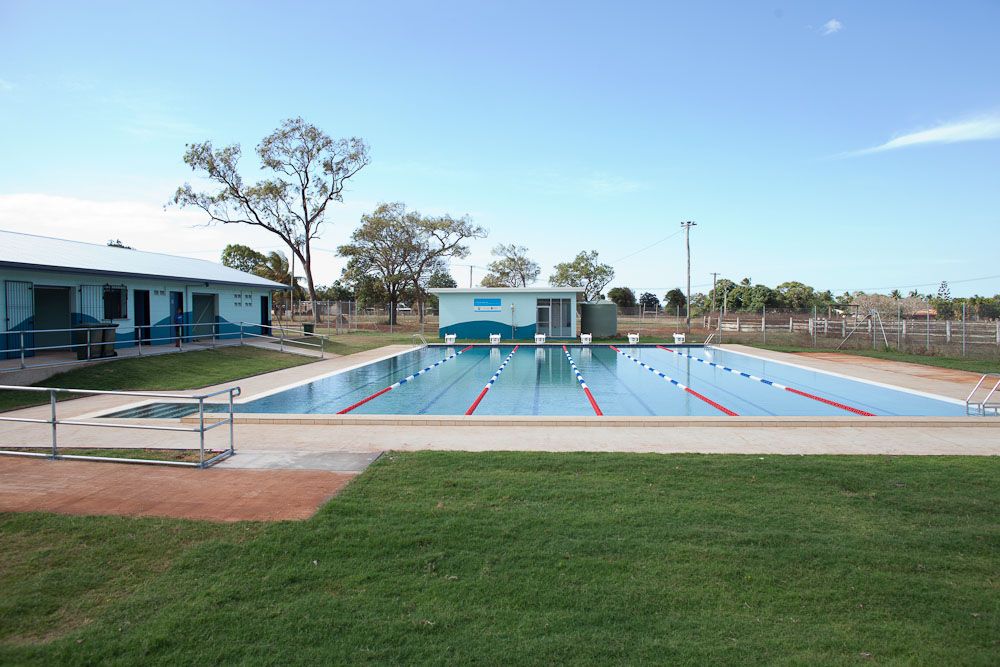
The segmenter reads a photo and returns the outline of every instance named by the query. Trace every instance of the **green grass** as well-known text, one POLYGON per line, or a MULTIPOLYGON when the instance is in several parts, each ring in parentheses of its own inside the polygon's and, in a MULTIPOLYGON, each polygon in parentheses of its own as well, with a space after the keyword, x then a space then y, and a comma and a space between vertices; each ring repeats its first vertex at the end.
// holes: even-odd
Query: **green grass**
POLYGON ((586 664, 997 664, 1000 660, 1000 523, 1000 461, 992 457, 815 457, 492 453, 427 453, 386 455, 309 521, 268 524, 221 524, 126 518, 84 518, 34 514, 0 516, 0 664, 219 664, 223 663, 586 664))
MULTIPOLYGON (((50 377, 35 386, 105 390, 168 391, 192 389, 233 381, 242 378, 309 363, 316 359, 298 355, 278 352, 246 346, 236 346, 209 350, 131 358, 85 366, 50 377)), ((35 392, 0 391, 0 411, 48 403, 48 394, 35 392)))
POLYGON ((913 363, 979 373, 1000 373, 1000 360, 989 360, 954 357, 924 355, 900 352, 892 350, 859 350, 853 349, 833 350, 794 346, 781 346, 765 345, 757 343, 743 343, 750 346, 781 352, 799 353, 835 352, 860 356, 903 362, 913 363))

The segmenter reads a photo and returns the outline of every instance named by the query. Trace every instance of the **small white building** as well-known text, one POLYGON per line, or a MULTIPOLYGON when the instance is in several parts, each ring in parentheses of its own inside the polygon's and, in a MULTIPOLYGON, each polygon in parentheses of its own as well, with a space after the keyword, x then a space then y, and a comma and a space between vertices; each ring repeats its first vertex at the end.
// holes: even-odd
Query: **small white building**
POLYGON ((500 334, 503 339, 532 339, 535 334, 545 334, 550 338, 574 338, 576 334, 577 288, 553 287, 549 288, 440 288, 427 290, 439 298, 439 335, 454 334, 460 339, 488 339, 490 334, 500 334))
MULTIPOLYGON (((169 344, 176 333, 174 318, 180 308, 187 338, 211 337, 230 338, 239 336, 240 322, 270 325, 271 291, 289 289, 284 285, 209 261, 0 230, 0 281, 4 289, 0 304, 0 358, 19 356, 21 344, 31 348, 71 345, 73 328, 104 323, 117 325, 116 347, 133 346, 140 340, 145 344, 169 344)), ((261 333, 261 326, 243 328, 250 333, 261 333)))

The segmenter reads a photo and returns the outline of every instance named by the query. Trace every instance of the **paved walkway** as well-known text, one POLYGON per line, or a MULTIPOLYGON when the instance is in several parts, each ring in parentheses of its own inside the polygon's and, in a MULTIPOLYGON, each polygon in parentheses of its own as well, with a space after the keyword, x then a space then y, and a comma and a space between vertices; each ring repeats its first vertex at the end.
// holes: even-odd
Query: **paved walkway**
POLYGON ((0 511, 45 511, 66 514, 148 516, 225 521, 306 519, 313 515, 318 507, 344 487, 357 474, 309 470, 250 470, 196 469, 123 464, 0 457, 0 511))

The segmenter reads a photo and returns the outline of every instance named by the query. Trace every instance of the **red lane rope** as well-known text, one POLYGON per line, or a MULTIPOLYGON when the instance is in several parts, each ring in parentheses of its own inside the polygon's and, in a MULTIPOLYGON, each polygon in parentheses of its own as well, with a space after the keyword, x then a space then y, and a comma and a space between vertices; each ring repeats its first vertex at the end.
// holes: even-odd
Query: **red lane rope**
POLYGON ((861 416, 876 416, 875 414, 841 403, 790 387, 780 383, 714 362, 685 353, 679 352, 668 347, 657 345, 658 348, 680 356, 685 357, 735 375, 740 376, 770 386, 776 389, 783 390, 842 409, 861 416))
POLYGON ((336 414, 346 414, 379 396, 408 382, 442 364, 460 355, 474 346, 469 345, 458 352, 399 381, 341 410, 336 414))
POLYGON ((570 364, 572 369, 576 376, 577 381, 583 390, 597 416, 603 416, 603 414, 592 394, 583 377, 576 366, 575 362, 570 354, 566 345, 562 345, 562 349, 570 364))
POLYGON ((691 394, 714 407, 729 416, 740 416, 735 412, 708 398, 689 387, 685 387, 685 391, 691 394))
POLYGON ((504 361, 496 372, 491 378, 466 412, 465 415, 472 415, 478 406, 500 375, 505 367, 519 347, 517 344, 512 351, 504 361))
POLYGON ((839 408, 851 412, 860 416, 876 416, 875 414, 865 411, 834 401, 789 387, 785 387, 786 391, 787 391, 839 408))
POLYGON ((386 387, 379 391, 373 394, 338 412, 337 414, 345 414, 389 391, 393 388, 391 387, 386 387))

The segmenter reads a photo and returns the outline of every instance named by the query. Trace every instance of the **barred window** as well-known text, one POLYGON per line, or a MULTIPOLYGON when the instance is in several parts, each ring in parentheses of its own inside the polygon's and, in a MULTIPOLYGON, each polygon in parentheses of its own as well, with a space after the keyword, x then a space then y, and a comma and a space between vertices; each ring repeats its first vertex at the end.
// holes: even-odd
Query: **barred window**
POLYGON ((103 293, 104 319, 114 320, 115 319, 127 319, 127 287, 123 285, 118 286, 106 285, 103 288, 103 293))

